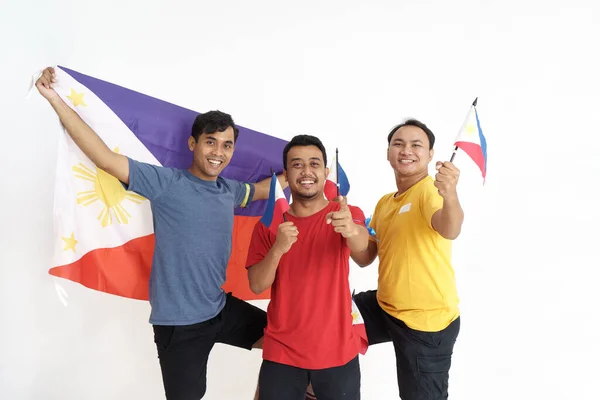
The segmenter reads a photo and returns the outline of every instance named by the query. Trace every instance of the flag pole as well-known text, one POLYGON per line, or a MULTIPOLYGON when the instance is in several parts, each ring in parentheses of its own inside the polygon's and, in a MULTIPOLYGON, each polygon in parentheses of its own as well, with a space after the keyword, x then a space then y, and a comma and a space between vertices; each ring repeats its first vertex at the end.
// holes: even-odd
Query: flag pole
POLYGON ((339 198, 340 194, 339 173, 339 156, 338 149, 336 146, 336 181, 337 195, 339 198))
MULTIPOLYGON (((458 148, 458 146, 456 146, 455 145, 454 150, 450 159, 451 164, 452 163, 456 155, 458 148)), ((478 97, 476 97, 472 104, 472 108, 476 106, 478 101, 478 97)), ((465 123, 468 118, 469 118, 470 111, 470 109, 468 114, 465 120, 465 123)), ((463 126, 464 128, 464 122, 463 125, 461 126, 461 130, 463 126)))

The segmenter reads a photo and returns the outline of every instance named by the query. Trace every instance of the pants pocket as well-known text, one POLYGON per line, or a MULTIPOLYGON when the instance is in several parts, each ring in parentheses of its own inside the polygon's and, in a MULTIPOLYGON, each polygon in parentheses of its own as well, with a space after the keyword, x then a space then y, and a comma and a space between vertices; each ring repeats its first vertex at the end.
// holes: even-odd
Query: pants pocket
POLYGON ((154 334, 154 341, 157 346, 159 350, 168 350, 172 342, 175 331, 175 326, 164 326, 157 325, 153 326, 154 334))
POLYGON ((451 365, 451 355, 447 355, 443 356, 418 357, 417 364, 419 375, 419 386, 425 396, 419 398, 435 400, 447 399, 448 395, 449 377, 449 372, 451 365))

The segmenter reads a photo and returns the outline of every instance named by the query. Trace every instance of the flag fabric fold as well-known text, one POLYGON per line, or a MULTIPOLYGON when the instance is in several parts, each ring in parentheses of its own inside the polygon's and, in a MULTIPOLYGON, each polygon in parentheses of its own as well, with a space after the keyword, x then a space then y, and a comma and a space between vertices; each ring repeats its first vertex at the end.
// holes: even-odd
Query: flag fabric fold
POLYGON ((355 333, 359 336, 360 342, 360 347, 359 349, 360 353, 364 355, 367 351, 369 344, 363 319, 361 314, 358 308, 353 299, 352 300, 352 308, 353 326, 355 333))
MULTIPOLYGON (((95 166, 65 133, 60 138, 57 164, 54 205, 54 256, 49 274, 79 283, 91 289, 129 298, 148 300, 148 284, 154 248, 154 236, 151 211, 148 199, 125 190, 118 180, 95 166)), ((58 94, 101 138, 112 150, 143 162, 175 168, 189 168, 193 157, 187 146, 193 122, 199 113, 60 66, 55 68, 57 81, 53 86, 58 94)), ((230 164, 223 172, 224 177, 245 182, 257 182, 271 176, 271 166, 279 171, 283 170, 281 155, 287 141, 239 126, 240 132, 230 164)), ((246 208, 234 209, 233 248, 223 289, 245 300, 269 298, 270 292, 255 295, 250 291, 244 264, 251 235, 255 225, 264 212, 267 201, 254 201, 246 208)))
POLYGON ((279 225, 285 220, 284 213, 288 211, 290 207, 287 199, 275 173, 273 173, 271 179, 269 195, 263 216, 261 217, 260 222, 264 224, 274 235, 277 235, 279 225))
POLYGON ((455 146, 463 150, 475 163, 481 171, 483 179, 485 180, 487 171, 487 145, 485 137, 483 133, 476 108, 477 99, 475 100, 471 107, 467 116, 455 140, 455 146))
POLYGON ((337 187, 339 184, 339 194, 342 196, 347 196, 349 192, 350 188, 350 184, 347 176, 341 165, 338 161, 338 158, 335 154, 330 162, 329 173, 326 179, 324 190, 325 197, 329 200, 333 200, 337 195, 337 187))

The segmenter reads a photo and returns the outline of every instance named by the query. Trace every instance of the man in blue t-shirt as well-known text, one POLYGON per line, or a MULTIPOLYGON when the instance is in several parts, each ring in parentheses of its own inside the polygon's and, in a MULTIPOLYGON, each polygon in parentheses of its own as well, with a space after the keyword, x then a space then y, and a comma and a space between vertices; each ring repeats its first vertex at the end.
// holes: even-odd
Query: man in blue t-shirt
POLYGON ((248 349, 261 346, 263 333, 266 323, 266 312, 226 293, 222 289, 231 250, 234 208, 244 207, 254 199, 268 198, 270 178, 255 184, 238 182, 218 176, 231 160, 238 131, 230 115, 214 110, 197 116, 187 145, 193 153, 193 163, 188 170, 161 167, 136 161, 111 151, 94 131, 64 102, 52 88, 54 70, 47 67, 36 83, 38 90, 51 104, 71 138, 95 165, 121 181, 127 189, 150 199, 154 219, 155 245, 149 288, 151 311, 150 322, 153 326, 165 391, 168 399, 184 400, 201 399, 206 392, 206 370, 209 353, 216 342, 248 349))

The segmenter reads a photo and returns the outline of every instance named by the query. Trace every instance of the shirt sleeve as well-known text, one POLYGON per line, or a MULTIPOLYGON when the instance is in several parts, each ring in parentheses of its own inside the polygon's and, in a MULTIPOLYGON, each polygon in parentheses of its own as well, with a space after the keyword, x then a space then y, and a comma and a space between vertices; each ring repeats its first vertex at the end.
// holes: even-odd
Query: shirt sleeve
POLYGON ((274 243, 275 237, 260 221, 255 225, 248 250, 248 253, 246 261, 246 269, 260 262, 264 259, 274 243))
POLYGON ((375 233, 375 237, 369 235, 369 240, 372 241, 377 242, 377 219, 380 206, 384 198, 383 196, 378 202, 372 215, 370 222, 369 227, 372 228, 375 233))
POLYGON ((366 219, 364 214, 362 210, 358 207, 349 205, 349 208, 352 216, 353 222, 360 225, 365 226, 365 221, 366 219))
POLYGON ((150 200, 154 200, 164 193, 169 187, 173 181, 175 174, 173 168, 167 168, 146 163, 141 162, 128 158, 129 164, 129 185, 122 184, 126 190, 132 191, 150 200))
POLYGON ((247 207, 249 203, 253 200, 255 189, 254 184, 250 183, 246 183, 235 180, 227 179, 227 183, 231 189, 234 195, 235 203, 235 207, 247 207))
POLYGON ((425 185, 425 189, 422 193, 420 201, 420 207, 423 218, 427 221, 428 225, 433 229, 432 222, 432 218, 435 213, 443 207, 443 199, 435 186, 433 184, 429 185, 425 185))

